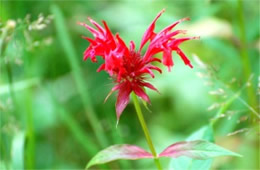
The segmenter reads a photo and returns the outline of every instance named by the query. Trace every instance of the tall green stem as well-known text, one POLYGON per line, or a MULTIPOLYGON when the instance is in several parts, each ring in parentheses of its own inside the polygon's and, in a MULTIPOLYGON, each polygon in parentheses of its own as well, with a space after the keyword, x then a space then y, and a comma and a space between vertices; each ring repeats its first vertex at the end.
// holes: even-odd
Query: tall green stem
MULTIPOLYGON (((242 0, 238 0, 238 9, 239 23, 240 35, 241 47, 240 51, 242 59, 243 66, 244 72, 244 80, 246 80, 246 82, 249 78, 252 71, 250 66, 251 66, 250 62, 249 57, 247 46, 246 32, 245 25, 243 7, 243 2, 242 0)), ((251 107, 255 108, 257 105, 256 94, 252 85, 247 88, 247 92, 248 100, 251 106, 251 107)), ((251 114, 252 118, 255 118, 255 114, 251 114)), ((252 80, 248 80, 251 82, 248 83, 252 83, 252 80)))
MULTIPOLYGON (((240 32, 241 50, 241 54, 244 70, 244 75, 246 80, 249 78, 252 71, 251 68, 248 51, 247 44, 246 33, 244 15, 243 6, 243 2, 242 0, 238 0, 238 8, 239 24, 240 32)), ((256 96, 257 96, 253 86, 252 85, 247 88, 247 93, 249 104, 254 108, 258 106, 258 101, 256 96)), ((256 134, 259 134, 259 130, 260 131, 258 123, 259 121, 258 117, 256 117, 251 111, 252 122, 252 126, 254 126, 256 124, 257 127, 256 134)), ((258 162, 260 155, 258 151, 255 151, 254 155, 256 163, 256 167, 257 169, 259 168, 259 164, 258 162)), ((259 145, 259 137, 260 136, 256 135, 256 140, 259 145)), ((252 83, 252 79, 251 82, 248 83, 252 83)))
POLYGON ((84 75, 80 67, 80 65, 77 59, 76 51, 70 38, 69 33, 66 27, 64 17, 61 10, 60 9, 57 5, 52 5, 51 10, 55 17, 55 22, 58 35, 58 37, 60 40, 62 47, 63 47, 72 70, 72 73, 75 79, 76 85, 79 91, 80 96, 84 105, 85 110, 86 112, 86 116, 90 124, 90 125, 94 132, 100 145, 100 146, 104 147, 108 145, 108 141, 102 127, 101 126, 99 121, 94 112, 94 111, 88 91, 87 86, 84 79, 83 80, 84 75))
POLYGON ((33 117, 32 104, 31 106, 32 101, 31 94, 29 90, 28 89, 26 96, 26 120, 27 118, 26 123, 27 139, 26 156, 26 168, 29 169, 34 169, 35 167, 35 133, 34 128, 33 117))
POLYGON ((142 113, 141 108, 136 95, 133 93, 132 92, 132 96, 134 103, 134 104, 138 118, 139 120, 145 135, 147 143, 150 149, 150 150, 152 153, 153 154, 155 163, 158 169, 158 170, 162 170, 162 168, 159 160, 157 156, 157 154, 151 139, 147 126, 142 113))

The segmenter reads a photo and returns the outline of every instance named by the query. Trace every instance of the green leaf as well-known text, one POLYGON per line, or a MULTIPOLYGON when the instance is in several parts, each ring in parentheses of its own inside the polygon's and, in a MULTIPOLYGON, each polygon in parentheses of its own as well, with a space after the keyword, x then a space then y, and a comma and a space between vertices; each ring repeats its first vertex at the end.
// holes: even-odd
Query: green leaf
POLYGON ((182 156, 186 156, 195 159, 207 159, 216 157, 221 156, 242 156, 238 154, 225 149, 219 146, 204 140, 196 140, 194 141, 186 141, 180 142, 173 144, 166 148, 163 152, 159 154, 159 157, 169 157, 176 158, 182 156))
MULTIPOLYGON (((209 170, 213 161, 213 159, 202 160, 198 160, 186 157, 178 157, 180 158, 171 159, 169 167, 169 169, 180 170, 199 170, 197 169, 209 170)), ((185 140, 189 141, 194 140, 199 140, 201 139, 206 140, 212 142, 214 141, 213 131, 212 127, 207 125, 208 126, 203 126, 203 127, 196 131, 192 134, 185 140)))
POLYGON ((148 106, 146 101, 144 100, 142 100, 142 102, 145 108, 146 108, 150 113, 151 111, 148 106))
POLYGON ((12 164, 12 168, 15 169, 23 169, 24 167, 24 150, 25 136, 24 132, 17 132, 14 137, 14 138, 12 142, 11 152, 12 164))
POLYGON ((213 130, 211 126, 207 125, 208 126, 204 126, 190 135, 186 140, 188 141, 197 140, 206 140, 212 142, 214 141, 213 130))
POLYGON ((94 155, 95 152, 98 151, 98 147, 97 146, 92 140, 89 134, 84 131, 72 115, 61 105, 53 94, 55 93, 48 87, 50 99, 54 104, 56 107, 56 111, 61 119, 70 131, 73 136, 76 140, 82 147, 86 152, 87 153, 91 155, 94 155))
MULTIPOLYGON (((39 84, 40 83, 40 79, 38 78, 33 78, 31 79, 27 79, 22 81, 16 82, 13 83, 13 87, 15 92, 20 93, 18 92, 23 90, 39 84)), ((9 93, 10 89, 10 85, 8 84, 3 84, 5 85, 1 85, 0 88, 0 96, 4 95, 9 93)))
POLYGON ((101 164, 102 164, 116 160, 121 159, 130 160, 134 160, 148 158, 153 158, 153 155, 150 153, 139 147, 134 145, 124 144, 120 144, 118 145, 114 145, 107 148, 101 151, 94 156, 87 165, 86 169, 94 165, 101 164))
POLYGON ((181 158, 173 159, 170 162, 169 169, 172 170, 209 170, 213 161, 213 159, 201 160, 196 160, 191 158, 185 157, 179 157, 181 158))

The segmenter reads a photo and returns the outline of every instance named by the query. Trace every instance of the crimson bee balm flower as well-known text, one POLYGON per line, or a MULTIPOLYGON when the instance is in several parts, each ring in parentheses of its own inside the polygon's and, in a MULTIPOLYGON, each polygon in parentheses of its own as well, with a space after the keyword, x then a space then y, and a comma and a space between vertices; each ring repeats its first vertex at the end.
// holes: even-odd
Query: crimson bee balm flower
POLYGON ((142 38, 140 47, 136 50, 135 43, 131 40, 129 48, 121 38, 118 33, 113 34, 107 25, 105 21, 102 21, 104 27, 103 27, 89 17, 88 20, 97 28, 94 28, 84 23, 78 23, 88 29, 93 34, 94 38, 82 37, 91 43, 84 52, 84 60, 90 58, 93 62, 97 62, 96 56, 101 56, 104 62, 98 69, 97 72, 104 70, 114 79, 115 85, 108 95, 106 99, 115 91, 118 91, 116 106, 117 121, 119 120, 120 116, 127 105, 128 105, 130 93, 133 92, 142 99, 150 104, 150 100, 144 89, 144 87, 157 91, 157 89, 151 84, 146 81, 148 74, 154 79, 154 70, 162 73, 161 69, 153 65, 153 62, 163 63, 163 65, 167 66, 169 71, 174 64, 172 57, 172 51, 175 51, 181 58, 185 64, 192 68, 190 61, 179 47, 182 42, 192 39, 197 39, 197 37, 178 38, 174 37, 179 34, 183 34, 186 32, 182 30, 171 31, 173 28, 182 21, 189 20, 189 18, 185 18, 173 23, 159 32, 157 33, 154 32, 155 24, 157 20, 165 10, 163 9, 155 18, 145 32, 142 38), (154 55, 163 52, 162 61, 154 55), (142 51, 143 47, 149 42, 149 43, 146 51, 142 51))

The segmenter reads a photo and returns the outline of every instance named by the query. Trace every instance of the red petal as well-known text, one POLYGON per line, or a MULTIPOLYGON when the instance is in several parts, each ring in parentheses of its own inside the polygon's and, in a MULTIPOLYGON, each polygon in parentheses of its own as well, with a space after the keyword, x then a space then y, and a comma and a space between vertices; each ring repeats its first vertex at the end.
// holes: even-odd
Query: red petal
POLYGON ((129 51, 125 43, 121 38, 118 33, 117 35, 116 33, 116 37, 118 41, 120 46, 124 49, 125 53, 125 55, 128 55, 129 53, 129 51))
POLYGON ((155 76, 151 69, 147 68, 146 69, 145 67, 144 72, 146 72, 151 75, 152 78, 156 77, 155 76))
POLYGON ((159 91, 151 84, 146 82, 142 82, 140 83, 141 85, 156 91, 159 93, 159 91))
POLYGON ((184 18, 177 21, 165 28, 158 33, 158 35, 163 33, 167 33, 168 32, 172 29, 178 24, 181 22, 188 20, 190 20, 188 17, 186 18, 184 18))
POLYGON ((97 45, 97 42, 94 40, 88 37, 82 36, 82 38, 88 41, 93 45, 97 45))
POLYGON ((152 58, 151 57, 150 62, 155 62, 156 61, 160 63, 161 63, 161 60, 158 58, 152 58))
POLYGON ((173 32, 166 34, 168 33, 164 33, 162 34, 161 32, 160 36, 158 33, 157 35, 152 41, 150 45, 151 46, 155 45, 160 46, 157 44, 162 44, 166 43, 171 40, 172 40, 174 36, 179 34, 181 33, 185 34, 187 32, 184 30, 177 30, 173 32))
POLYGON ((133 87, 133 91, 134 91, 136 95, 140 97, 147 102, 150 103, 150 100, 148 96, 140 86, 137 85, 133 87))
POLYGON ((192 68, 193 68, 193 67, 190 62, 190 61, 182 51, 181 49, 177 48, 176 52, 180 55, 185 64, 186 65, 187 65, 192 68))
POLYGON ((130 51, 134 51, 135 49, 135 45, 133 41, 130 41, 130 51))
POLYGON ((90 57, 92 61, 93 62, 97 62, 95 55, 95 50, 91 47, 93 46, 89 46, 84 52, 84 58, 83 59, 85 60, 90 57))
POLYGON ((199 37, 186 37, 184 38, 180 38, 172 40, 169 44, 168 42, 168 46, 172 48, 174 51, 174 48, 178 47, 182 42, 193 39, 199 39, 199 37))
POLYGON ((175 31, 170 33, 166 35, 164 39, 167 41, 168 40, 170 40, 170 38, 181 33, 184 34, 188 31, 185 30, 177 30, 175 31))
POLYGON ((154 31, 155 25, 155 24, 157 20, 161 15, 164 11, 165 13, 165 9, 164 9, 160 12, 159 13, 152 22, 148 28, 145 32, 143 36, 139 50, 139 53, 143 47, 148 40, 154 38, 152 37, 156 34, 152 31, 154 31))
POLYGON ((109 38, 113 40, 113 35, 108 26, 106 22, 104 21, 102 21, 105 27, 106 32, 106 36, 109 38))
POLYGON ((120 88, 120 84, 118 84, 114 86, 108 94, 105 99, 104 102, 105 103, 112 93, 120 88))
POLYGON ((97 72, 99 72, 105 69, 105 64, 102 64, 97 70, 97 72))
POLYGON ((85 27, 86 28, 95 36, 93 37, 104 36, 99 33, 101 32, 99 32, 90 26, 84 23, 79 22, 78 24, 85 27))
POLYGON ((155 66, 151 65, 149 65, 148 68, 151 69, 158 71, 160 73, 162 73, 162 70, 159 68, 155 66))
POLYGON ((171 71, 171 67, 173 66, 173 62, 172 57, 171 50, 167 49, 165 51, 164 49, 163 56, 163 64, 168 67, 168 71, 171 71))
POLYGON ((103 26, 101 26, 91 18, 89 17, 88 16, 88 20, 94 25, 98 28, 98 30, 104 34, 105 32, 105 30, 101 27, 103 26))
POLYGON ((155 77, 153 72, 152 71, 152 70, 147 67, 145 67, 143 68, 137 72, 136 71, 135 76, 139 76, 145 74, 146 73, 150 74, 153 79, 155 77))
POLYGON ((127 82, 120 84, 117 100, 116 105, 117 122, 119 122, 119 119, 123 111, 128 104, 129 102, 129 96, 132 90, 131 91, 131 87, 129 83, 127 82))

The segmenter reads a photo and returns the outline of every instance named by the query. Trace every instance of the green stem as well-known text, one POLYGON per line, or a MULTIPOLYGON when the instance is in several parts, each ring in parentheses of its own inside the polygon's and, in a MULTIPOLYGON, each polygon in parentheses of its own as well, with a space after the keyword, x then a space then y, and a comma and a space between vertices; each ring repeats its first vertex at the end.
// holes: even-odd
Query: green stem
MULTIPOLYGON (((238 0, 238 8, 239 24, 240 32, 241 50, 241 54, 244 70, 244 78, 247 80, 250 76, 251 72, 252 73, 249 57, 247 45, 246 33, 244 15, 243 6, 243 2, 242 0, 238 0)), ((258 105, 258 99, 255 91, 253 85, 252 85, 247 88, 247 93, 249 104, 251 107, 256 108, 258 105)), ((251 111, 251 116, 252 126, 256 126, 259 127, 258 122, 259 122, 259 118, 252 112, 251 111)), ((256 163, 257 163, 256 168, 259 168, 259 163, 258 165, 260 155, 258 151, 257 150, 254 154, 254 156, 256 163)), ((259 139, 258 135, 256 135, 256 143, 260 144, 259 143, 259 139)), ((258 127, 255 134, 259 134, 260 129, 258 127)), ((252 84, 252 80, 249 81, 251 82, 248 82, 252 84)))
POLYGON ((31 104, 32 102, 31 95, 30 91, 27 91, 26 98, 26 129, 27 137, 26 154, 26 169, 34 169, 35 167, 35 135, 34 128, 33 117, 33 113, 31 104))
POLYGON ((158 156, 157 158, 157 154, 151 139, 147 126, 142 113, 140 105, 138 101, 138 99, 136 95, 134 94, 136 93, 132 93, 132 97, 134 102, 134 104, 138 118, 140 122, 146 138, 147 143, 150 149, 150 150, 152 153, 153 154, 155 163, 158 169, 158 170, 162 170, 162 169, 158 156))
POLYGON ((221 107, 220 108, 216 114, 214 118, 210 123, 211 126, 213 127, 215 124, 219 119, 218 119, 220 115, 225 113, 230 106, 234 101, 234 100, 238 98, 241 92, 241 90, 231 96, 225 103, 225 104, 221 107))
MULTIPOLYGON (((244 79, 247 81, 249 78, 251 73, 252 73, 249 57, 247 46, 246 34, 244 18, 243 5, 243 4, 242 0, 238 0, 238 9, 239 23, 240 35, 241 47, 240 51, 243 65, 244 73, 244 79)), ((257 105, 256 92, 255 94, 254 89, 252 85, 247 88, 247 92, 248 100, 251 106, 251 107, 255 108, 257 105)), ((255 117, 256 118, 254 114, 251 114, 252 118, 252 121, 255 117)), ((248 80, 251 82, 248 82, 252 84, 252 80, 248 80)))
POLYGON ((72 70, 72 73, 75 79, 76 85, 78 89, 81 98, 84 105, 85 113, 86 111, 86 116, 95 135, 96 135, 98 142, 102 147, 106 147, 109 143, 107 139, 103 129, 96 115, 95 115, 90 96, 88 92, 88 90, 86 82, 83 77, 84 77, 84 75, 81 69, 79 61, 78 61, 76 52, 71 39, 70 38, 69 33, 65 24, 64 16, 63 16, 62 12, 58 6, 56 5, 51 5, 51 10, 55 17, 55 23, 59 39, 63 48, 72 70))

